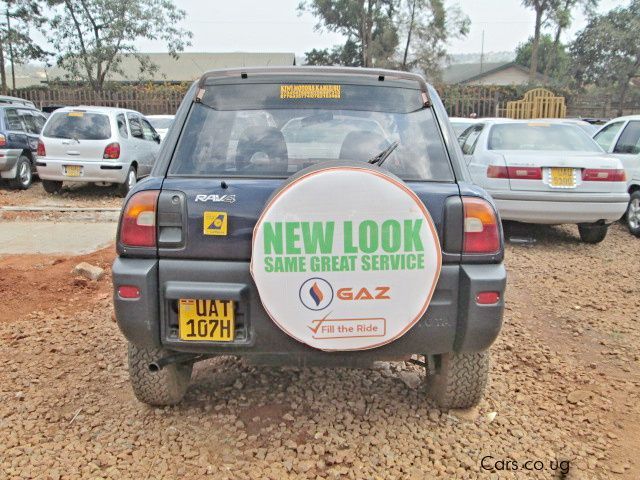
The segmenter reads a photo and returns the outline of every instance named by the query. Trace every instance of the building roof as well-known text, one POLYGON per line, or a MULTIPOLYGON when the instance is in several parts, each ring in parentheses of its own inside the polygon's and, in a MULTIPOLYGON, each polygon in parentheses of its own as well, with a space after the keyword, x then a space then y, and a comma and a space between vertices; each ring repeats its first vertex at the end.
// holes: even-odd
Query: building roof
MULTIPOLYGON (((530 69, 514 62, 496 62, 488 63, 473 63, 457 64, 451 65, 444 69, 442 76, 444 84, 452 84, 471 83, 480 79, 486 76, 491 75, 510 68, 514 68, 520 70, 528 75, 530 69)), ((543 81, 544 77, 538 73, 536 77, 538 81, 543 81)))
MULTIPOLYGON (((279 52, 182 52, 175 58, 167 53, 145 53, 141 54, 158 67, 154 73, 141 75, 139 61, 132 55, 125 55, 121 65, 122 74, 118 73, 111 73, 108 77, 108 81, 125 82, 150 81, 157 82, 181 82, 197 80, 204 72, 215 69, 242 67, 290 66, 295 65, 295 53, 279 52)), ((21 66, 16 65, 16 83, 18 88, 37 85, 57 80, 71 80, 65 70, 56 66, 50 67, 29 65, 21 66)))

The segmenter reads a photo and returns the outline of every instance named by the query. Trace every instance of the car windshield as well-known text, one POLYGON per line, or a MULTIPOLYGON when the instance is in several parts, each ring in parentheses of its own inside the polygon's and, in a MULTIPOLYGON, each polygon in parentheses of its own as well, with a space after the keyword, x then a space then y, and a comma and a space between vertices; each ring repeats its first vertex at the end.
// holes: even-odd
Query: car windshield
POLYGON ((601 152, 600 148, 581 128, 576 125, 540 123, 514 123, 493 125, 490 132, 488 148, 492 150, 530 150, 592 152, 601 152))
POLYGON ((241 176, 287 177, 311 165, 330 160, 344 160, 367 161, 396 141, 399 145, 385 162, 384 167, 404 179, 453 181, 453 173, 431 110, 425 107, 420 90, 356 85, 315 85, 306 90, 286 90, 275 84, 254 85, 249 88, 243 85, 226 85, 210 87, 202 102, 195 104, 186 122, 169 170, 170 175, 241 176))
POLYGON ((48 120, 42 135, 51 138, 73 139, 80 140, 103 140, 111 138, 111 127, 108 115, 81 111, 70 111, 68 112, 54 112, 48 120))
POLYGON ((173 122, 173 118, 162 118, 146 117, 149 122, 156 129, 168 129, 171 125, 173 122))
POLYGON ((453 122, 452 120, 451 125, 452 127, 456 136, 458 137, 469 127, 475 123, 471 122, 453 122))

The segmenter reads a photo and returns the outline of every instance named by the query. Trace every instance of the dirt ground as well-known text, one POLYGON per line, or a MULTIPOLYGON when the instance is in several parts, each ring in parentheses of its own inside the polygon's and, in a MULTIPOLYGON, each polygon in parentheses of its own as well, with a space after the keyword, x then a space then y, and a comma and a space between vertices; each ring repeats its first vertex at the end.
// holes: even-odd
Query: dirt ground
POLYGON ((0 363, 0 478, 133 478, 137 479, 190 478, 568 478, 573 479, 640 478, 640 400, 639 352, 640 268, 637 257, 640 242, 616 224, 602 245, 580 244, 575 227, 543 227, 508 225, 505 237, 534 237, 535 244, 507 244, 508 291, 504 330, 493 348, 492 383, 478 408, 462 412, 442 412, 426 399, 423 389, 412 381, 420 368, 402 363, 380 363, 372 370, 251 368, 235 358, 218 358, 198 364, 185 401, 178 407, 155 409, 136 402, 128 384, 125 343, 112 318, 110 275, 94 283, 71 275, 72 266, 84 260, 107 269, 114 255, 113 247, 83 257, 7 256, 0 259, 0 363))
POLYGON ((57 194, 50 194, 44 191, 41 182, 36 180, 28 190, 18 190, 10 189, 5 182, 0 184, 0 206, 29 207, 55 206, 60 207, 77 207, 80 203, 83 207, 100 208, 120 208, 123 200, 117 193, 115 186, 99 186, 92 184, 74 183, 65 183, 61 192, 57 194))

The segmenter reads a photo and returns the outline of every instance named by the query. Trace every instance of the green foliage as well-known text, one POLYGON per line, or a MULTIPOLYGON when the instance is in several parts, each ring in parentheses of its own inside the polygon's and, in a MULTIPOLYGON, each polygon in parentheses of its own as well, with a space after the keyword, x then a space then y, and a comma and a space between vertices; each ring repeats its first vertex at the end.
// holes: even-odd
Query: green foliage
POLYGON ((136 51, 135 42, 140 39, 161 40, 166 44, 169 53, 175 55, 190 44, 191 33, 178 26, 179 22, 185 18, 185 12, 175 6, 172 0, 46 0, 54 13, 49 23, 48 39, 56 50, 56 58, 58 65, 70 72, 70 79, 86 81, 96 90, 101 90, 110 72, 121 72, 120 66, 124 54, 134 55, 138 60, 141 73, 156 71, 157 67, 136 51))
POLYGON ((622 105, 629 89, 630 80, 640 75, 640 45, 637 38, 640 27, 640 0, 632 0, 629 6, 615 8, 606 14, 592 18, 588 24, 577 36, 570 48, 570 52, 572 60, 572 72, 577 86, 583 86, 592 84, 598 86, 613 86, 618 89, 620 106, 622 105))
MULTIPOLYGON (((547 73, 551 79, 557 83, 562 83, 566 82, 570 62, 570 58, 565 46, 561 43, 556 44, 549 34, 541 34, 538 50, 538 65, 537 69, 539 74, 547 73)), ((531 59, 533 44, 533 38, 529 38, 526 42, 519 44, 516 49, 516 55, 515 62, 521 65, 529 68, 531 65, 531 59)))
POLYGON ((310 0, 299 3, 298 12, 308 12, 318 19, 316 30, 324 30, 341 34, 347 38, 345 45, 335 47, 331 50, 317 50, 310 52, 312 61, 335 62, 347 61, 367 67, 376 66, 388 66, 388 62, 396 48, 398 43, 397 28, 393 21, 395 10, 396 0, 310 0), (355 56, 359 57, 359 62, 354 61, 355 56))
POLYGON ((353 66, 362 66, 362 60, 361 49, 357 43, 353 40, 349 39, 342 45, 336 45, 331 50, 327 49, 313 49, 305 54, 305 63, 309 65, 326 66, 330 65, 353 66))

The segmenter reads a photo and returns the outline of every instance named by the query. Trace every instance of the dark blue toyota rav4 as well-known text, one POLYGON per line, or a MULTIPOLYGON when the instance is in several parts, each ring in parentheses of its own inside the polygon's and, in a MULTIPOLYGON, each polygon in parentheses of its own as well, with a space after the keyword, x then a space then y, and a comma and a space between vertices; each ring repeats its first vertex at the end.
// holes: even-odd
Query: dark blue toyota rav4
POLYGON ((150 177, 136 186, 127 197, 120 219, 117 241, 118 256, 113 265, 114 299, 117 323, 129 343, 129 371, 134 392, 139 400, 154 405, 176 404, 185 396, 194 362, 219 355, 237 355, 254 364, 364 367, 380 359, 412 361, 426 368, 426 393, 442 408, 466 408, 481 400, 489 374, 489 350, 502 326, 505 282, 502 226, 490 196, 472 184, 443 105, 434 89, 418 75, 385 70, 296 67, 211 71, 192 85, 179 109, 150 177))

